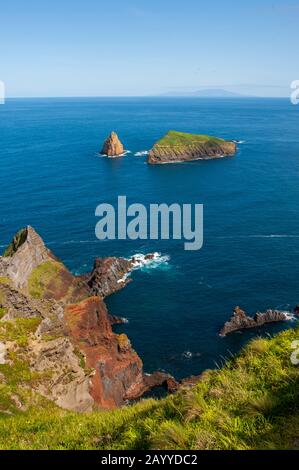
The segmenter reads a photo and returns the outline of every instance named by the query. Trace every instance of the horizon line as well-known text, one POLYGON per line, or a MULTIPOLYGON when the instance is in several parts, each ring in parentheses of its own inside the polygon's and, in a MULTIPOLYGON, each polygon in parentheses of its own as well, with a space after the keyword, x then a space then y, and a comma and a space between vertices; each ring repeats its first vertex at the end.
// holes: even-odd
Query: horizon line
POLYGON ((234 100, 243 99, 289 99, 289 96, 268 96, 248 95, 224 96, 190 96, 182 95, 170 96, 158 94, 156 95, 69 95, 62 95, 48 96, 44 95, 38 96, 6 96, 4 100, 17 99, 57 99, 61 98, 65 99, 84 98, 140 98, 150 98, 173 99, 181 98, 188 99, 211 99, 215 100, 220 99, 230 99, 234 100))

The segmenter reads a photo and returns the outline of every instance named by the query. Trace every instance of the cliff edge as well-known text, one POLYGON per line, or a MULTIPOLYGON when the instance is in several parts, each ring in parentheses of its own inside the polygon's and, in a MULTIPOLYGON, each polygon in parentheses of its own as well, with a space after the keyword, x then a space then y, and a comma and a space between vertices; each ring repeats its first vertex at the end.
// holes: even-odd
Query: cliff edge
POLYGON ((9 413, 16 408, 28 409, 32 403, 45 398, 62 408, 74 411, 91 411, 95 408, 112 408, 124 405, 127 400, 134 400, 152 388, 161 385, 169 389, 175 387, 175 382, 169 374, 162 373, 144 374, 142 361, 131 345, 130 341, 124 333, 118 335, 112 331, 112 325, 122 320, 109 314, 102 297, 108 295, 125 286, 126 282, 119 282, 131 267, 132 262, 123 259, 109 258, 96 261, 94 272, 85 276, 74 276, 60 260, 47 248, 42 239, 32 227, 28 226, 17 234, 0 259, 0 388, 4 387, 7 393, 5 406, 0 404, 0 413, 9 413), (30 390, 30 395, 26 394, 25 390, 30 390))

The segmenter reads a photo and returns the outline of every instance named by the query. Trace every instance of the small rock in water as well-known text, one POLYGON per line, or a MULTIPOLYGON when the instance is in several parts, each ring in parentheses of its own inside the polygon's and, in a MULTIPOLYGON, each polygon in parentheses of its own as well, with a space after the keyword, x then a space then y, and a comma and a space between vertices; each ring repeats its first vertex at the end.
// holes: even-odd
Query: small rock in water
POLYGON ((265 324, 283 321, 287 319, 286 314, 277 310, 273 310, 269 309, 265 313, 257 312, 253 317, 247 316, 244 310, 239 307, 235 307, 233 316, 231 317, 229 321, 225 323, 224 327, 220 330, 220 336, 225 336, 230 333, 235 331, 239 331, 245 329, 253 328, 265 325, 265 324))

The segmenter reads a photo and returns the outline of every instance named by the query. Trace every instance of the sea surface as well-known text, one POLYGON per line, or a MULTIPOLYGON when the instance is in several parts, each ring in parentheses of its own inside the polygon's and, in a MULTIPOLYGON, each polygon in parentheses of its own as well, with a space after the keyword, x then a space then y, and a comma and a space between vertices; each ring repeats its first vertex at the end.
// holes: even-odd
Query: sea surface
POLYGON ((106 300, 110 313, 128 318, 129 323, 117 327, 115 331, 127 333, 135 349, 143 359, 146 373, 161 368, 180 378, 220 365, 225 358, 238 351, 251 337, 261 334, 272 334, 280 329, 292 327, 295 323, 291 321, 220 338, 218 332, 237 304, 251 314, 268 308, 291 309, 299 300, 299 140, 298 136, 299 108, 282 99, 113 98, 91 99, 24 99, 8 100, 0 109, 0 243, 3 250, 18 229, 29 224, 39 232, 47 244, 75 274, 90 270, 96 256, 130 256, 136 253, 161 252, 161 261, 132 273, 132 281, 126 288, 106 300), (182 241, 98 241, 95 236, 95 207, 102 202, 116 204, 118 195, 126 195, 129 203, 200 203, 204 205, 204 245, 200 251, 184 251, 182 241), (146 164, 146 156, 138 154, 149 150, 168 129, 205 134, 241 141, 236 157, 172 165, 152 166, 146 164), (130 153, 119 159, 107 159, 98 155, 104 140, 112 129, 116 131, 130 153))

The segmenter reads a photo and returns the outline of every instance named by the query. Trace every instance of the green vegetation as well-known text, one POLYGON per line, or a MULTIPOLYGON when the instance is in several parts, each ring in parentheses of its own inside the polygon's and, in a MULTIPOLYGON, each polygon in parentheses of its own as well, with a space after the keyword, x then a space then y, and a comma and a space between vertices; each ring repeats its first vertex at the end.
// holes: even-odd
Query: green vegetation
POLYGON ((2 288, 1 290, 0 288, 0 304, 3 308, 3 304, 5 303, 6 297, 5 293, 2 288))
MULTIPOLYGON (((256 339, 245 348, 240 355, 226 363, 221 369, 205 371, 199 384, 191 389, 185 389, 162 400, 147 399, 133 405, 118 410, 102 412, 97 410, 91 414, 77 414, 61 410, 45 400, 42 407, 31 405, 26 411, 0 417, 0 449, 183 449, 299 449, 299 367, 292 364, 290 358, 292 352, 291 343, 299 337, 299 327, 284 332, 270 339, 256 339)), ((0 410, 3 397, 0 389, 0 410)))
POLYGON ((120 350, 124 350, 130 346, 130 341, 127 335, 123 333, 122 333, 118 335, 117 336, 118 345, 120 349, 120 350))
POLYGON ((86 291, 83 287, 80 292, 80 282, 73 277, 63 264, 53 259, 49 259, 41 264, 32 271, 29 277, 27 285, 29 295, 34 298, 39 299, 50 299, 63 300, 67 303, 81 299, 86 298, 86 291))
POLYGON ((15 416, 27 409, 28 405, 38 407, 46 401, 41 397, 29 390, 28 386, 32 387, 50 374, 45 372, 39 373, 30 369, 29 360, 26 356, 26 348, 30 335, 34 333, 40 323, 40 318, 18 318, 11 321, 0 321, 0 341, 11 342, 15 346, 10 346, 5 353, 5 363, 0 365, 0 422, 3 423, 2 419, 7 416, 15 416))
POLYGON ((8 355, 8 360, 12 363, 0 364, 0 372, 4 375, 5 379, 5 384, 13 387, 22 385, 31 384, 35 381, 39 381, 42 375, 36 372, 32 372, 27 361, 21 359, 14 353, 10 352, 8 355))
POLYGON ((80 349, 76 347, 74 350, 74 352, 78 358, 79 360, 79 364, 82 369, 85 369, 85 364, 86 366, 85 362, 86 363, 84 354, 79 350, 80 349))
POLYGON ((219 138, 213 137, 206 135, 202 135, 192 134, 174 131, 169 131, 165 136, 156 143, 156 146, 162 147, 171 146, 180 146, 191 145, 211 143, 222 143, 225 141, 219 138))
POLYGON ((23 228, 25 229, 21 229, 14 237, 10 245, 8 246, 3 255, 4 257, 8 257, 13 255, 22 244, 26 241, 27 235, 27 228, 23 228))
POLYGON ((61 264, 54 260, 50 260, 43 263, 34 269, 31 274, 28 281, 28 289, 29 293, 32 297, 40 299, 44 298, 45 294, 50 282, 55 279, 61 270, 61 264))
POLYGON ((7 310, 5 309, 7 308, 1 307, 0 308, 0 321, 5 315, 7 310))

